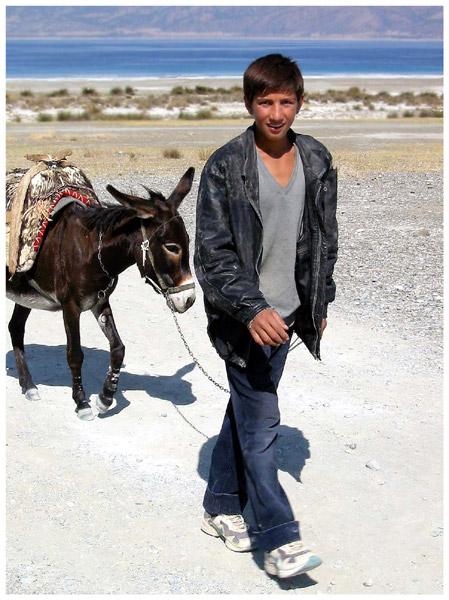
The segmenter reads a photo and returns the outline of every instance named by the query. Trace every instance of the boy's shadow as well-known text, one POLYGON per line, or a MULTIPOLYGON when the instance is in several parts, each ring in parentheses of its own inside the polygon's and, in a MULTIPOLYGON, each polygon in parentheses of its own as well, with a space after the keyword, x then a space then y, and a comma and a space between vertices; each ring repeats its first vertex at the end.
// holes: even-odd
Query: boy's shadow
MULTIPOLYGON (((301 482, 300 475, 307 459, 310 458, 309 445, 308 441, 298 429, 284 425, 280 425, 279 431, 279 435, 276 442, 277 446, 276 455, 278 469, 289 473, 296 481, 301 482)), ((203 480, 208 481, 209 470, 212 452, 218 436, 215 436, 207 441, 202 447, 200 451, 197 471, 203 480)))
MULTIPOLYGON (((310 458, 309 443, 300 430, 296 428, 284 425, 280 425, 276 454, 278 469, 291 475, 295 481, 301 482, 300 476, 307 459, 310 458)), ((207 482, 208 478, 212 452, 218 436, 215 436, 207 441, 202 447, 200 451, 197 470, 202 479, 207 482)), ((272 577, 276 581, 281 589, 285 590, 309 587, 318 583, 306 574, 303 574, 283 580, 272 577)), ((264 570, 264 557, 263 552, 256 550, 252 552, 254 561, 261 570, 264 570)), ((255 524, 255 520, 249 505, 246 506, 244 513, 245 520, 251 525, 255 524)))
MULTIPOLYGON (((172 375, 149 375, 135 374, 126 372, 126 362, 120 374, 119 388, 115 395, 116 405, 104 415, 99 415, 100 418, 108 418, 117 414, 129 406, 130 402, 126 399, 121 391, 136 390, 145 392, 151 397, 156 397, 179 406, 191 404, 196 400, 192 393, 191 383, 183 380, 183 376, 194 369, 195 363, 187 364, 172 375)), ((36 344, 26 345, 27 360, 36 385, 66 387, 71 391, 71 374, 66 359, 66 345, 48 346, 36 344)), ((109 367, 109 352, 105 350, 83 347, 84 356, 83 369, 83 384, 88 398, 91 393, 97 394, 102 391, 104 381, 109 367)), ((6 366, 8 373, 18 379, 17 370, 13 350, 6 353, 6 366)))

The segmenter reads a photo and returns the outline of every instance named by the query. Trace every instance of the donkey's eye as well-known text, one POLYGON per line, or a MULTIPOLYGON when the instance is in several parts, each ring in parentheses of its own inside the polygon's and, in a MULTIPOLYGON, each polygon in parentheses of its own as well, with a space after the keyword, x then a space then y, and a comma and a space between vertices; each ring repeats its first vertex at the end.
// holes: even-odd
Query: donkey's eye
POLYGON ((181 249, 179 245, 178 244, 170 243, 166 243, 168 244, 164 244, 164 247, 168 252, 176 255, 180 253, 181 249))

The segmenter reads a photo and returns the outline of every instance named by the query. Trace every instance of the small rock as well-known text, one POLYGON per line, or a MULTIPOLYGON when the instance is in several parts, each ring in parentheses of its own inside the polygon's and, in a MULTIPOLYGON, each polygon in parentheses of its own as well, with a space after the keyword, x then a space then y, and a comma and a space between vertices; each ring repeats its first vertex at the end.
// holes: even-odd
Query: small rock
POLYGON ((374 460, 371 460, 366 463, 366 467, 372 470, 381 470, 381 467, 377 461, 373 459, 374 460))
POLYGON ((412 233, 413 237, 425 237, 430 235, 430 231, 428 229, 422 228, 424 229, 420 229, 412 233))
POLYGON ((342 568, 342 560, 339 559, 335 561, 333 565, 336 568, 342 568))
POLYGON ((345 444, 345 446, 352 450, 356 449, 357 448, 357 444, 354 442, 352 442, 348 444, 345 444))
POLYGON ((441 530, 434 530, 432 533, 432 537, 436 537, 442 535, 443 535, 443 531, 441 530))
POLYGON ((371 587, 373 586, 373 582, 372 579, 369 579, 362 584, 366 587, 371 587))

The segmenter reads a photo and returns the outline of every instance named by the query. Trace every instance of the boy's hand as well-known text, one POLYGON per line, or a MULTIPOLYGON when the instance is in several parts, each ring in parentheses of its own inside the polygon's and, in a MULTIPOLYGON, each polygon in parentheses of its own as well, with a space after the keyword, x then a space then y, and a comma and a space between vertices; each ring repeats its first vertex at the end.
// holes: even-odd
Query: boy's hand
POLYGON ((323 318, 322 321, 321 327, 320 338, 321 338, 325 329, 327 325, 327 319, 323 318))
POLYGON ((256 316, 249 327, 249 331, 255 342, 262 346, 277 346, 286 342, 289 338, 288 333, 287 335, 288 327, 284 321, 276 311, 271 309, 265 309, 256 316))

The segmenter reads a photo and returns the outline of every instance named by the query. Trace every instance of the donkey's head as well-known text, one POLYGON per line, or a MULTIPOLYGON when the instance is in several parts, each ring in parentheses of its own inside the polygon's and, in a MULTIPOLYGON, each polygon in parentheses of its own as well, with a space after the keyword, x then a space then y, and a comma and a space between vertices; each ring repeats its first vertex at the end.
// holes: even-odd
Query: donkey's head
POLYGON ((176 310, 181 313, 186 311, 195 302, 195 295, 194 284, 189 265, 189 238, 183 220, 178 212, 178 208, 184 198, 190 191, 194 175, 194 168, 190 167, 167 199, 162 194, 146 188, 150 198, 142 198, 121 192, 109 184, 106 189, 123 205, 127 208, 132 209, 140 220, 140 238, 141 244, 135 244, 135 257, 141 275, 168 296, 167 302, 171 301, 176 310))

